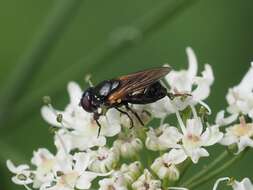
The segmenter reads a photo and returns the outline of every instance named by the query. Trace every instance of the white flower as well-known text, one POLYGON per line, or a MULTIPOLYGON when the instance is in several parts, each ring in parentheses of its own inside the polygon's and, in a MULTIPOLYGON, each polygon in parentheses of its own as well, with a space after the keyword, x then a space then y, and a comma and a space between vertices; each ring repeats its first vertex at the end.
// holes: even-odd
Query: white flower
POLYGON ((159 180, 154 179, 154 178, 151 174, 147 169, 144 169, 144 171, 142 175, 132 184, 132 188, 135 190, 162 190, 161 187, 161 181, 159 180))
POLYGON ((228 177, 222 177, 224 178, 219 178, 215 183, 213 189, 214 190, 218 190, 218 186, 220 183, 220 182, 224 181, 228 181, 228 184, 226 185, 231 185, 233 189, 234 190, 253 190, 253 185, 250 180, 249 178, 245 178, 240 182, 236 180, 232 179, 228 177))
POLYGON ((181 146, 177 144, 180 140, 182 138, 182 134, 179 132, 177 128, 173 127, 171 127, 167 124, 164 124, 157 128, 155 128, 149 127, 149 131, 146 133, 147 135, 145 143, 147 148, 154 151, 161 151, 166 150, 169 148, 177 148, 181 146))
POLYGON ((163 154, 161 157, 160 157, 155 160, 151 166, 151 169, 158 175, 160 179, 164 179, 167 178, 170 180, 174 181, 179 179, 180 173, 176 166, 178 164, 182 163, 186 158, 186 156, 183 150, 179 150, 177 151, 174 149, 173 149, 168 153, 163 154))
POLYGON ((232 88, 230 88, 226 97, 227 101, 229 105, 227 109, 229 113, 234 114, 239 114, 241 113, 245 115, 249 115, 253 120, 253 85, 252 81, 253 75, 253 61, 249 70, 243 78, 241 82, 237 85, 232 88))
POLYGON ((99 147, 99 149, 95 151, 90 151, 89 154, 92 160, 92 161, 89 166, 89 169, 92 171, 101 173, 105 173, 115 168, 119 160, 119 155, 118 151, 114 148, 99 147))
POLYGON ((252 141, 253 133, 253 123, 246 123, 246 122, 243 116, 241 117, 240 118, 240 124, 237 124, 230 127, 226 128, 226 134, 225 134, 223 139, 219 142, 223 145, 227 145, 226 146, 234 144, 237 144, 238 148, 238 150, 236 154, 238 154, 242 151, 247 147, 253 147, 253 139, 252 141))
POLYGON ((121 180, 120 177, 114 177, 110 178, 106 178, 99 181, 99 186, 100 186, 99 190, 128 190, 128 189, 121 180))
POLYGON ((220 141, 224 134, 219 131, 219 127, 218 125, 208 126, 204 132, 203 127, 203 126, 200 118, 196 115, 196 111, 193 106, 192 109, 194 113, 194 118, 192 119, 187 119, 186 123, 186 127, 185 127, 183 122, 178 112, 177 114, 176 112, 178 120, 183 133, 182 144, 182 148, 187 156, 190 157, 193 162, 193 163, 197 163, 200 157, 205 157, 209 156, 209 153, 202 147, 210 146, 220 141))
MULTIPOLYGON (((192 96, 188 96, 182 99, 181 97, 177 97, 172 100, 166 97, 159 101, 150 105, 150 111, 154 117, 163 118, 167 115, 174 113, 179 110, 183 110, 189 105, 195 105, 200 102, 203 106, 207 106, 203 101, 209 96, 210 92, 210 88, 213 83, 214 79, 213 72, 211 66, 207 64, 205 65, 205 69, 202 73, 202 76, 197 76, 198 67, 197 60, 195 54, 189 46, 186 51, 188 58, 188 65, 189 65, 187 70, 182 70, 178 71, 172 70, 165 78, 167 82, 171 88, 171 92, 177 94, 177 93, 184 94, 189 94, 192 96)), ((209 109, 209 107, 206 108, 209 109)))
POLYGON ((176 93, 178 92, 183 93, 187 93, 193 95, 190 98, 196 102, 202 101, 208 97, 210 93, 210 87, 212 84, 214 80, 214 78, 211 66, 207 64, 205 65, 205 69, 202 73, 201 77, 197 75, 198 66, 196 56, 192 48, 189 47, 185 49, 188 57, 188 63, 189 65, 188 70, 174 71, 173 69, 166 77, 166 79, 172 90, 176 93), (194 90, 193 85, 197 86, 194 90))
POLYGON ((131 135, 121 134, 119 138, 113 142, 113 147, 119 151, 120 155, 124 158, 133 158, 134 156, 138 154, 143 147, 143 143, 142 142, 139 138, 135 137, 135 135, 131 135))
POLYGON ((88 165, 89 165, 91 161, 89 155, 86 153, 76 153, 75 155, 70 158, 70 157, 61 160, 57 160, 57 167, 54 168, 54 171, 55 177, 51 182, 45 183, 41 186, 41 190, 74 190, 75 188, 82 189, 89 189, 91 186, 91 182, 98 176, 102 176, 109 175, 109 173, 105 174, 95 173, 96 172, 87 171, 88 165))
POLYGON ((249 179, 250 178, 244 178, 241 182, 237 181, 236 181, 232 184, 233 190, 253 190, 253 185, 249 179))
POLYGON ((36 174, 34 179, 33 186, 34 188, 38 188, 44 183, 52 181, 54 177, 53 171, 56 166, 57 162, 57 158, 50 152, 46 149, 45 148, 41 148, 36 151, 34 151, 33 156, 31 160, 31 163, 36 166, 36 174))
POLYGON ((16 167, 10 160, 7 160, 6 165, 7 163, 7 168, 14 174, 16 175, 13 177, 12 178, 13 183, 20 185, 27 185, 33 183, 34 177, 34 172, 29 169, 31 168, 27 165, 20 165, 16 167))
POLYGON ((134 162, 128 165, 126 164, 122 164, 120 170, 116 171, 113 172, 110 178, 105 178, 99 181, 100 188, 98 189, 101 190, 121 190, 125 190, 129 189, 127 187, 131 186, 134 181, 140 176, 141 172, 141 163, 139 162, 134 162))
POLYGON ((49 123, 56 127, 63 128, 72 130, 67 136, 69 140, 71 140, 72 149, 79 148, 77 149, 84 150, 96 146, 104 146, 106 142, 105 137, 110 137, 115 135, 119 133, 121 129, 120 122, 120 115, 117 110, 111 109, 107 111, 106 116, 101 116, 99 120, 102 126, 100 135, 101 136, 97 137, 98 133, 98 127, 96 123, 93 118, 93 114, 85 111, 79 106, 80 99, 82 95, 82 91, 78 84, 74 82, 70 82, 68 85, 68 90, 70 97, 70 102, 67 106, 64 111, 55 110, 52 106, 43 106, 41 110, 42 117, 49 123), (62 114, 62 122, 57 122, 57 115, 62 114))

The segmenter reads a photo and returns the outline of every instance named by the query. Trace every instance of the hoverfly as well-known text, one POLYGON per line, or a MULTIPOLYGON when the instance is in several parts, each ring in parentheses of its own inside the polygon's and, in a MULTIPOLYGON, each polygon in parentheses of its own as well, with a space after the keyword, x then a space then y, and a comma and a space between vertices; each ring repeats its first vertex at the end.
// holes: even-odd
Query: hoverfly
POLYGON ((101 126, 98 120, 100 116, 105 114, 108 109, 112 108, 116 109, 123 114, 127 115, 131 123, 131 127, 133 127, 133 121, 128 112, 129 111, 136 116, 136 117, 141 124, 144 125, 137 113, 129 107, 129 103, 134 104, 147 104, 155 102, 167 96, 171 97, 172 94, 167 92, 167 88, 163 87, 159 80, 170 72, 170 67, 161 67, 159 68, 155 68, 142 71, 123 76, 113 79, 103 81, 94 87, 90 87, 84 91, 80 101, 80 104, 86 112, 94 113, 93 117, 99 127, 98 134, 100 134, 101 126), (127 111, 120 109, 124 105, 127 111))

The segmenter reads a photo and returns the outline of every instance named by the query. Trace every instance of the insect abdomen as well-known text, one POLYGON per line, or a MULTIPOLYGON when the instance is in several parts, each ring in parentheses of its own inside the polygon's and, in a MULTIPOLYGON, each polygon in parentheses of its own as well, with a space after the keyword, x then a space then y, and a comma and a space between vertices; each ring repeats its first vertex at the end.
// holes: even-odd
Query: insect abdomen
POLYGON ((143 91, 143 92, 131 94, 127 96, 126 101, 130 103, 137 104, 146 104, 155 102, 160 99, 161 99, 167 95, 167 89, 163 87, 160 83, 161 82, 156 82, 150 86, 143 91))

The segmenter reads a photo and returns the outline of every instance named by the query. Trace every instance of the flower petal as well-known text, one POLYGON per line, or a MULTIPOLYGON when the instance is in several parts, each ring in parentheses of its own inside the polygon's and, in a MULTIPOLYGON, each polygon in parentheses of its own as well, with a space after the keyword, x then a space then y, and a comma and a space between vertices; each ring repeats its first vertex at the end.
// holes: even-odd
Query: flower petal
POLYGON ((195 149, 192 151, 190 156, 194 164, 195 162, 195 165, 198 161, 200 157, 208 157, 209 155, 209 153, 203 148, 198 148, 196 149, 195 149))
POLYGON ((192 48, 191 47, 187 47, 186 50, 187 55, 188 59, 188 69, 187 74, 188 72, 188 77, 192 79, 197 75, 198 65, 196 56, 192 48))
POLYGON ((188 119, 186 122, 186 127, 187 133, 191 135, 200 136, 202 132, 203 128, 203 126, 201 122, 200 118, 195 118, 197 119, 188 119))
POLYGON ((239 114, 233 114, 225 118, 224 115, 225 115, 225 111, 223 110, 222 110, 218 112, 216 116, 215 123, 219 125, 220 126, 224 126, 228 125, 232 123, 237 119, 238 115, 239 114))
POLYGON ((6 163, 7 167, 11 172, 15 174, 25 170, 29 169, 29 166, 24 164, 22 165, 20 165, 16 167, 11 160, 7 160, 6 163))
POLYGON ((238 143, 238 152, 235 154, 238 154, 242 151, 247 147, 253 147, 253 140, 246 136, 242 136, 244 137, 241 137, 238 143))
POLYGON ((252 77, 253 79, 253 62, 251 62, 251 66, 250 68, 243 78, 238 86, 240 86, 241 89, 243 89, 251 91, 253 88, 252 77))
POLYGON ((90 161, 90 157, 88 153, 80 152, 76 153, 75 153, 73 157, 74 162, 75 160, 74 170, 80 173, 83 171, 85 171, 90 163, 91 159, 90 161))
POLYGON ((226 146, 229 145, 233 144, 238 142, 238 138, 235 136, 229 133, 229 135, 227 132, 227 135, 226 133, 222 139, 221 139, 219 143, 226 146))
POLYGON ((185 159, 186 161, 187 156, 183 150, 181 149, 173 149, 168 153, 164 154, 165 160, 170 163, 177 164, 182 163, 185 159))
POLYGON ((79 178, 76 183, 76 187, 79 189, 89 189, 91 187, 91 183, 96 177, 101 176, 107 176, 111 174, 113 172, 109 172, 104 174, 98 173, 88 171, 84 171, 86 172, 83 172, 81 176, 79 178))
POLYGON ((50 124, 57 127, 61 127, 62 125, 58 122, 57 121, 57 117, 56 113, 59 114, 63 114, 63 112, 55 110, 55 112, 47 106, 43 106, 41 109, 41 114, 43 119, 50 124))
POLYGON ((79 103, 82 96, 82 91, 80 87, 76 82, 72 81, 70 82, 69 82, 67 87, 70 98, 70 104, 72 104, 74 106, 78 106, 79 103))
POLYGON ((214 126, 207 127, 205 132, 201 135, 201 139, 203 143, 203 146, 210 146, 216 143, 222 139, 223 135, 223 133, 219 131, 219 129, 218 125, 214 125, 214 126))

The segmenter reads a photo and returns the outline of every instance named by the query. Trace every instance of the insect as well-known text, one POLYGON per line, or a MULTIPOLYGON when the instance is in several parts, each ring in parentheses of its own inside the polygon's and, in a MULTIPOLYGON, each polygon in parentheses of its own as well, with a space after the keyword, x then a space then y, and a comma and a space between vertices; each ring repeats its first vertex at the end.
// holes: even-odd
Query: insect
POLYGON ((170 72, 170 67, 161 67, 159 68, 155 68, 142 71, 123 76, 113 79, 103 81, 96 86, 87 88, 84 92, 80 101, 80 104, 86 112, 94 113, 93 117, 99 127, 98 134, 100 134, 101 126, 98 120, 101 115, 105 115, 108 109, 112 108, 116 109, 123 114, 127 115, 131 123, 131 127, 133 127, 133 121, 128 112, 128 111, 135 115, 139 122, 144 125, 142 121, 138 115, 133 109, 129 107, 129 103, 134 104, 147 104, 155 102, 161 99, 166 96, 172 97, 173 95, 167 92, 167 88, 163 87, 159 80, 170 72), (124 105, 127 111, 120 109, 124 105))

